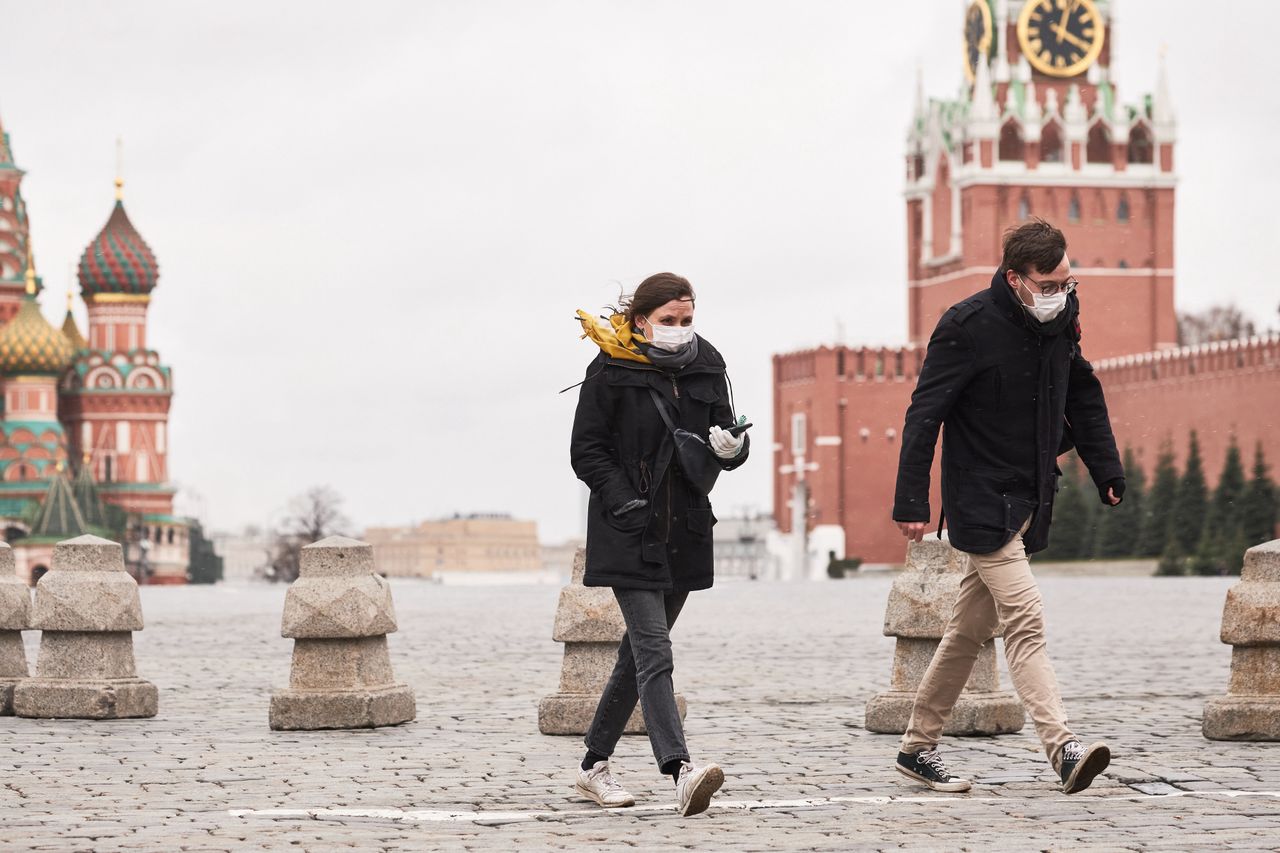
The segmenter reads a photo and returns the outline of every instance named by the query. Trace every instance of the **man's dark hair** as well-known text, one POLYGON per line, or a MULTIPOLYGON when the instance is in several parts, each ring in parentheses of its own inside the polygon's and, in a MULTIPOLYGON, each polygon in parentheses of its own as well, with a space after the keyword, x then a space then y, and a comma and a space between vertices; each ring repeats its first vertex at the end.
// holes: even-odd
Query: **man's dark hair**
POLYGON ((1003 267, 1025 275, 1033 271, 1043 274, 1049 273, 1059 265, 1066 253, 1067 243, 1062 232, 1043 219, 1036 217, 1026 223, 1006 230, 1003 241, 1003 267))

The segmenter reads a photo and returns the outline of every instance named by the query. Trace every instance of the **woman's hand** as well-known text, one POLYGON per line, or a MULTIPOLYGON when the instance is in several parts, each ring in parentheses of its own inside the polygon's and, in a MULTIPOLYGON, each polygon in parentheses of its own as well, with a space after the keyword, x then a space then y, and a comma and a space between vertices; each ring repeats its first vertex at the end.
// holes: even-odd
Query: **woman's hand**
POLYGON ((736 457, 741 451, 745 441, 744 436, 735 436, 717 426, 711 426, 709 433, 709 445, 717 457, 728 460, 736 457))

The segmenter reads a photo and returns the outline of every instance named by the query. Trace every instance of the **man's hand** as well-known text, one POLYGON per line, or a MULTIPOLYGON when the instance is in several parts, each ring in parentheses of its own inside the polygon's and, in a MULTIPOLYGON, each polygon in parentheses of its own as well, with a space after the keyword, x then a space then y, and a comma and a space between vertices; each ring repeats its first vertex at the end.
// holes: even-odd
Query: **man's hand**
POLYGON ((1122 476, 1121 478, 1115 478, 1099 488, 1099 495, 1104 505, 1116 506, 1120 504, 1123 498, 1126 488, 1125 480, 1122 476))
POLYGON ((926 532, 927 522, 895 522, 902 533, 909 541, 921 542, 926 532))

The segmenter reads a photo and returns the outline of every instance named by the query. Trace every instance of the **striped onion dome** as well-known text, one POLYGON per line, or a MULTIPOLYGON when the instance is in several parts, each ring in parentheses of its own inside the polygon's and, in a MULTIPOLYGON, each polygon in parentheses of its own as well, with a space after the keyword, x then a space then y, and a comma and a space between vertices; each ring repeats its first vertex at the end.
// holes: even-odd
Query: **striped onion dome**
POLYGON ((128 218, 121 200, 117 199, 112 212, 105 226, 84 251, 79 264, 78 276, 82 291, 86 298, 99 294, 120 294, 147 295, 156 286, 159 272, 155 256, 128 218))

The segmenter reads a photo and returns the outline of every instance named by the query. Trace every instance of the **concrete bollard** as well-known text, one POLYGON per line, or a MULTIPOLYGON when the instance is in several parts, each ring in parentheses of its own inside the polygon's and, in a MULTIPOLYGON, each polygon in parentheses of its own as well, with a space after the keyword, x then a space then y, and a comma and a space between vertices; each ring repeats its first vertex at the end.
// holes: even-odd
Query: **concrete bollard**
MULTIPOLYGON (((890 689, 873 697, 866 705, 865 728, 871 732, 901 734, 907 729, 917 689, 949 623, 961 580, 967 571, 967 556, 951 548, 947 541, 929 537, 922 541, 909 543, 906 570, 895 579, 889 596, 883 634, 897 638, 890 689)), ((946 724, 944 735, 988 735, 1019 732, 1025 724, 1025 712, 1016 694, 1000 690, 994 640, 983 645, 970 677, 946 724)))
MULTIPOLYGON (((539 702, 538 719, 540 733, 550 735, 585 735, 592 721, 605 685, 616 661, 618 645, 626 630, 624 621, 611 588, 584 587, 585 549, 579 548, 575 554, 571 583, 561 591, 554 624, 553 640, 566 644, 558 692, 545 697, 539 702)), ((646 734, 641 710, 638 704, 624 729, 627 734, 646 734)), ((676 694, 677 704, 682 720, 687 712, 687 704, 683 696, 676 694)))
POLYGON ((156 686, 136 676, 132 632, 144 629, 137 583, 125 570, 120 544, 87 534, 55 544, 51 570, 37 582, 32 628, 42 630, 35 677, 21 680, 14 689, 14 712, 21 717, 105 719, 151 717, 157 714, 158 698, 156 686))
POLYGON ((0 543, 0 716, 13 715, 13 690, 18 681, 30 677, 21 632, 30 628, 30 593, 27 585, 17 578, 13 553, 8 543, 0 543))
POLYGON ((398 630, 388 581, 375 573, 372 545, 352 539, 334 536, 302 548, 300 574, 286 594, 281 636, 295 639, 289 687, 272 693, 269 712, 270 728, 280 730, 370 728, 399 724, 415 719, 416 701, 411 687, 395 681, 385 635, 398 630))
POLYGON ((1228 695, 1208 699, 1204 712, 1202 732, 1206 738, 1218 740, 1280 741, 1280 540, 1273 540, 1246 551, 1241 581, 1227 591, 1221 628, 1221 641, 1233 647, 1228 695))

